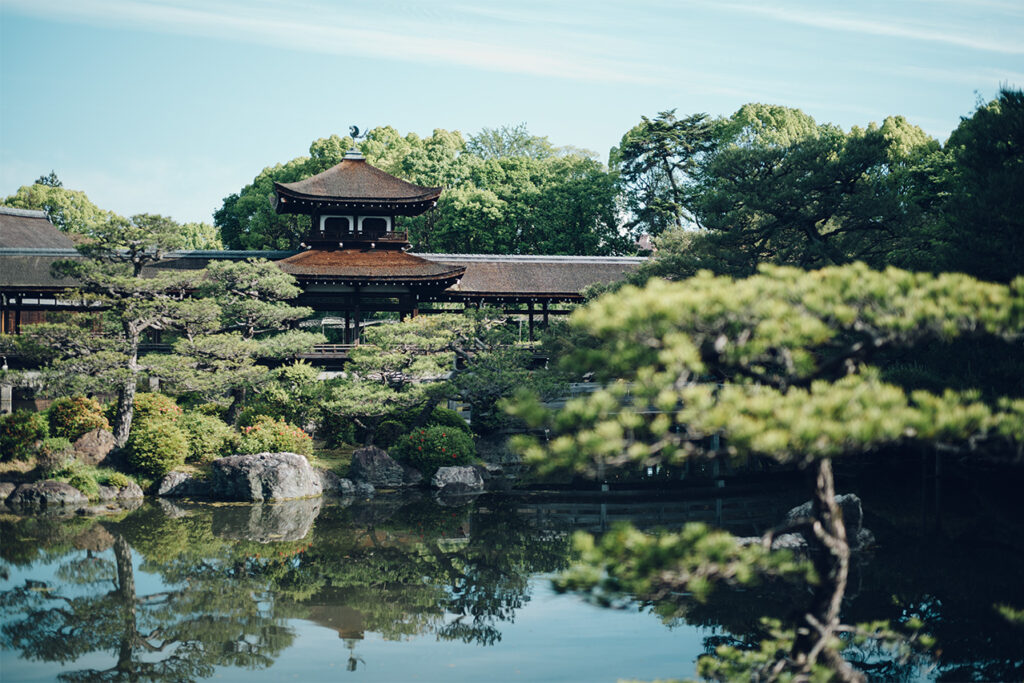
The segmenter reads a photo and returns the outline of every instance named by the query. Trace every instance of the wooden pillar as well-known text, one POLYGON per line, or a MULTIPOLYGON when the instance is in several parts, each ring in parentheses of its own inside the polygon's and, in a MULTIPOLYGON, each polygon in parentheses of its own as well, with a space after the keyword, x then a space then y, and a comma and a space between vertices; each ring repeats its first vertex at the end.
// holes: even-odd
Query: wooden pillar
POLYGON ((549 321, 549 303, 547 299, 543 303, 543 325, 545 329, 548 327, 549 321))
POLYGON ((354 310, 353 314, 354 322, 354 337, 352 343, 356 345, 360 344, 361 330, 361 320, 360 293, 357 286, 354 291, 354 310))
POLYGON ((7 312, 8 308, 7 303, 8 300, 6 295, 0 294, 0 334, 7 334, 7 312))
POLYGON ((14 323, 13 328, 14 334, 21 334, 21 310, 23 298, 19 295, 16 300, 14 314, 14 323))
POLYGON ((532 342, 534 341, 534 306, 532 301, 530 301, 527 308, 528 312, 528 317, 529 341, 532 342))
POLYGON ((346 307, 345 314, 345 323, 343 339, 343 343, 347 344, 350 343, 350 312, 346 307))

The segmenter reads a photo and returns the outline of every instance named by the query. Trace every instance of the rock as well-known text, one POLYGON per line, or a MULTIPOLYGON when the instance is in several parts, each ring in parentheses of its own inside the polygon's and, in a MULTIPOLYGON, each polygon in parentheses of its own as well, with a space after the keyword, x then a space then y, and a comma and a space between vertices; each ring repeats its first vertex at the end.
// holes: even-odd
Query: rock
POLYGON ((111 432, 103 429, 97 428, 81 436, 73 444, 75 456, 85 464, 98 465, 104 462, 115 447, 115 437, 111 432))
POLYGON ((175 471, 167 474, 159 481, 156 491, 156 495, 162 497, 209 497, 209 483, 204 480, 199 480, 189 473, 175 471))
POLYGON ((191 515, 190 511, 172 503, 165 499, 161 498, 157 502, 163 514, 170 519, 177 519, 187 517, 191 515))
POLYGON ((74 462, 76 456, 72 447, 68 447, 66 450, 58 451, 44 451, 39 454, 36 460, 36 466, 39 472, 45 476, 60 470, 74 462))
POLYGON ((477 468, 470 466, 457 466, 455 467, 442 467, 437 470, 431 482, 434 488, 453 492, 462 491, 466 492, 481 491, 485 488, 484 480, 477 468))
POLYGON ((39 511, 54 508, 74 509, 87 505, 88 501, 87 497, 74 487, 69 484, 52 480, 46 480, 21 485, 16 488, 6 501, 7 505, 16 510, 27 511, 39 511))
POLYGON ((272 504, 265 503, 248 506, 227 506, 214 509, 211 521, 211 531, 218 537, 236 540, 247 540, 263 543, 301 540, 307 536, 321 509, 321 500, 317 498, 285 501, 272 504))
POLYGON ((365 482, 376 488, 401 488, 407 485, 407 476, 405 468, 389 456, 387 452, 375 446, 368 446, 354 451, 349 469, 349 476, 355 482, 365 482))
POLYGON ((0 482, 0 503, 4 503, 6 500, 13 492, 16 488, 15 484, 11 482, 0 482))
POLYGON ((355 486, 350 479, 340 477, 335 473, 325 469, 317 468, 317 472, 321 483, 323 493, 327 495, 342 496, 351 496, 355 494, 355 486))
POLYGON ((320 477, 304 456, 292 453, 262 453, 251 455, 239 455, 226 457, 213 461, 211 469, 210 496, 220 500, 260 502, 266 500, 282 500, 321 496, 323 491, 320 477))
POLYGON ((402 463, 403 473, 403 479, 405 486, 412 487, 419 487, 423 481, 423 474, 418 469, 402 463))
POLYGON ((131 482, 126 486, 121 488, 105 486, 99 486, 98 500, 103 501, 116 501, 141 500, 144 495, 140 486, 136 482, 131 482))
POLYGON ((374 496, 376 492, 375 487, 370 483, 362 481, 354 482, 354 495, 359 497, 370 498, 374 496))
MULTIPOLYGON (((874 535, 868 530, 863 528, 863 510, 861 501, 856 494, 842 494, 835 497, 836 502, 841 511, 848 541, 851 549, 860 549, 874 543, 874 535)), ((808 501, 788 511, 785 521, 792 522, 800 518, 810 516, 812 508, 812 502, 808 501)))

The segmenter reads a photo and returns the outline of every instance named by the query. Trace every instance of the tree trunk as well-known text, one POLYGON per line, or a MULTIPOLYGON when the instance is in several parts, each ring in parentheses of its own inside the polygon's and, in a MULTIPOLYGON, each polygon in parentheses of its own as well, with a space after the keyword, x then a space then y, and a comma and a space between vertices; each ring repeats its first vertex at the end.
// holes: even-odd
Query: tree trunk
POLYGON ((134 655, 138 638, 135 610, 136 591, 130 546, 121 535, 116 535, 114 545, 115 562, 117 574, 117 588, 116 593, 121 603, 120 607, 124 612, 124 629, 122 633, 118 650, 118 659, 115 670, 124 673, 131 673, 134 669, 134 655))
POLYGON ((126 444, 129 437, 132 423, 137 380, 139 372, 138 357, 139 337, 137 333, 133 335, 130 331, 126 331, 130 346, 128 367, 129 375, 125 382, 119 389, 118 393, 117 410, 114 422, 114 430, 115 442, 118 448, 123 448, 126 444))
POLYGON ((841 511, 836 502, 831 459, 821 459, 815 463, 815 479, 812 509, 813 530, 808 539, 811 544, 811 558, 820 581, 814 590, 811 603, 798 623, 792 654, 793 662, 806 673, 818 662, 832 670, 840 681, 864 681, 865 677, 850 666, 830 644, 837 635, 840 624, 839 614, 848 579, 850 552, 841 511))

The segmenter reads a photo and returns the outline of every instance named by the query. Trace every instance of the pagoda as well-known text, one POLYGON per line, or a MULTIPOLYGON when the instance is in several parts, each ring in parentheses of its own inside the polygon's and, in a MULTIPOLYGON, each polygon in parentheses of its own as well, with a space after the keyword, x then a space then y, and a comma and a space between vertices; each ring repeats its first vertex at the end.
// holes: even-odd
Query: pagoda
POLYGON ((459 282, 466 267, 429 260, 407 252, 411 247, 407 233, 395 230, 396 216, 417 216, 433 208, 441 193, 441 187, 425 187, 406 182, 368 164, 362 154, 353 148, 340 163, 321 173, 294 183, 274 183, 273 205, 278 214, 301 214, 310 216, 310 227, 302 243, 303 251, 277 262, 283 271, 294 276, 304 291, 297 302, 320 311, 345 312, 345 341, 358 342, 361 313, 367 311, 398 311, 401 317, 417 315, 420 303, 459 282), (354 332, 349 331, 349 320, 354 320, 354 332))

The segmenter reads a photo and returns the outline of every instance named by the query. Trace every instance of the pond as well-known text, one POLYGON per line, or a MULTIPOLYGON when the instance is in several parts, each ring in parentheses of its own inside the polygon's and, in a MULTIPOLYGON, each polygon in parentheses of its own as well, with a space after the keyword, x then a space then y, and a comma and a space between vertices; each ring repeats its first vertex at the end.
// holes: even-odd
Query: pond
MULTIPOLYGON (((626 601, 613 610, 553 590, 549 578, 568 565, 570 533, 576 529, 600 531, 619 519, 634 519, 642 526, 676 527, 690 519, 719 524, 738 534, 753 534, 772 524, 802 498, 799 481, 629 495, 507 495, 439 502, 426 495, 346 503, 308 500, 266 506, 148 502, 140 509, 110 517, 0 517, 0 669, 4 681, 128 679, 427 681, 589 681, 694 676, 696 658, 721 642, 744 643, 762 615, 791 609, 793 596, 772 587, 722 593, 704 605, 682 596, 657 606, 626 601)), ((896 666, 877 652, 850 653, 874 678, 1019 680, 1024 672, 1024 632, 1000 619, 993 604, 1024 605, 1021 519, 1009 483, 967 484, 950 472, 940 480, 925 479, 917 469, 879 477, 866 473, 840 477, 841 490, 856 490, 864 500, 865 522, 878 537, 875 549, 858 555, 844 612, 848 620, 899 619, 911 610, 928 616, 928 630, 939 638, 938 658, 896 666)))

